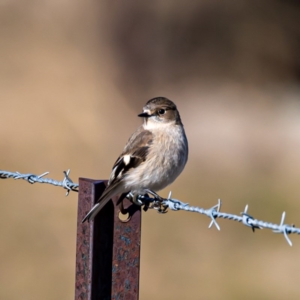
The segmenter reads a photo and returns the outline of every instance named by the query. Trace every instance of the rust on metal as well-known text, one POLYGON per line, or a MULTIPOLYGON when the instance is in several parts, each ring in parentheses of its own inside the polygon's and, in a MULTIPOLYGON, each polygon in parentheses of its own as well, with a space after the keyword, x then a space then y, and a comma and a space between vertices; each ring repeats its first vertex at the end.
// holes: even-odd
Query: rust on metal
POLYGON ((141 211, 139 207, 130 203, 126 198, 124 201, 124 207, 129 213, 131 217, 128 222, 122 222, 119 218, 119 210, 117 204, 119 197, 114 197, 100 212, 97 216, 94 221, 90 222, 81 223, 81 221, 101 195, 105 188, 107 181, 103 181, 80 178, 79 183, 78 217, 77 222, 76 274, 75 300, 91 300, 112 299, 137 300, 139 292, 140 243, 141 235, 141 211))

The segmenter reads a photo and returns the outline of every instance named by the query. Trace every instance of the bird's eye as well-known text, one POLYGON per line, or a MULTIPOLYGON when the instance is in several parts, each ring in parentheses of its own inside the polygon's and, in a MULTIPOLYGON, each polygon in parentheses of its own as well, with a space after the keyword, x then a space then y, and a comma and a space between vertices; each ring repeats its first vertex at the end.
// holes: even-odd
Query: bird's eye
POLYGON ((159 109, 158 112, 159 115, 161 115, 165 114, 166 110, 164 109, 159 109))

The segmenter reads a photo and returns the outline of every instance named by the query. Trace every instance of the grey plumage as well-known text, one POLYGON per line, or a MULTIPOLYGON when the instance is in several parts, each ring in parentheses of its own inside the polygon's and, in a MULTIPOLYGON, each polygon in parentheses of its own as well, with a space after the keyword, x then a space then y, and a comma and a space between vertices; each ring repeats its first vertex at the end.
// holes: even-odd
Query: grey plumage
POLYGON ((143 113, 138 116, 144 117, 144 122, 130 138, 125 146, 123 151, 113 166, 112 171, 107 187, 98 201, 82 221, 91 221, 109 200, 116 195, 130 192, 134 195, 143 194, 146 189, 158 191, 164 188, 175 180, 182 171, 187 161, 188 155, 188 144, 178 110, 173 102, 163 97, 159 97, 151 99, 147 102, 143 109, 143 113))

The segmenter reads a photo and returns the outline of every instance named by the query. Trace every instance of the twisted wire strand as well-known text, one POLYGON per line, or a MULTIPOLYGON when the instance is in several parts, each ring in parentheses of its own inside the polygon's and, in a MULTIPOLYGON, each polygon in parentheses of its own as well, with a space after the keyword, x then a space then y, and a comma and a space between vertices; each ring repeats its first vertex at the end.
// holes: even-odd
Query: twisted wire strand
MULTIPOLYGON (((275 224, 256 219, 247 213, 248 209, 248 204, 240 216, 223 212, 220 212, 222 201, 219 199, 217 204, 210 208, 206 209, 200 207, 192 206, 177 199, 171 198, 172 193, 170 191, 168 198, 154 197, 150 197, 146 195, 142 195, 138 197, 138 200, 142 206, 143 204, 145 212, 149 208, 158 210, 158 212, 163 213, 167 212, 167 208, 173 211, 181 211, 179 210, 198 213, 205 215, 211 219, 209 226, 210 229, 214 225, 220 231, 220 227, 216 220, 217 218, 221 218, 235 221, 243 223, 245 226, 249 227, 254 231, 257 229, 264 229, 262 228, 270 229, 275 233, 282 233, 289 245, 292 246, 292 243, 288 236, 290 234, 300 234, 300 228, 297 228, 293 225, 284 224, 286 212, 282 213, 280 224, 275 224)), ((72 181, 69 176, 70 170, 64 172, 64 179, 61 181, 54 180, 49 178, 43 178, 50 172, 46 172, 40 175, 30 174, 22 174, 18 172, 11 172, 0 170, 0 179, 14 178, 15 179, 22 179, 27 181, 32 184, 36 182, 49 184, 62 187, 67 190, 66 196, 72 191, 78 192, 80 186, 72 181)))
POLYGON ((17 179, 21 179, 25 180, 30 183, 33 184, 37 182, 40 183, 44 183, 62 187, 67 190, 66 196, 68 195, 70 191, 74 191, 78 193, 79 185, 75 183, 71 180, 69 176, 70 170, 66 171, 64 171, 64 179, 61 181, 54 180, 49 178, 44 178, 45 175, 49 174, 49 172, 46 172, 40 175, 30 174, 32 173, 26 174, 22 174, 18 172, 12 172, 0 170, 0 179, 5 179, 10 178, 17 179))
POLYGON ((221 200, 219 199, 217 204, 210 208, 206 209, 194 206, 190 206, 186 203, 182 202, 177 199, 171 198, 171 193, 170 191, 168 198, 164 199, 164 198, 159 199, 146 196, 139 196, 139 200, 143 203, 150 208, 156 209, 160 212, 165 213, 167 208, 174 211, 178 211, 180 210, 199 213, 205 215, 211 219, 211 221, 208 227, 210 228, 214 225, 220 231, 220 227, 216 220, 217 218, 221 218, 235 221, 243 223, 246 226, 252 228, 253 233, 257 229, 264 229, 262 228, 271 229, 275 233, 279 233, 283 234, 288 244, 292 247, 292 243, 288 236, 290 234, 300 234, 300 228, 297 228, 293 225, 288 225, 284 223, 286 213, 284 211, 282 214, 280 225, 271 223, 256 219, 247 213, 248 209, 248 204, 240 216, 223 212, 220 212, 221 206, 221 200))

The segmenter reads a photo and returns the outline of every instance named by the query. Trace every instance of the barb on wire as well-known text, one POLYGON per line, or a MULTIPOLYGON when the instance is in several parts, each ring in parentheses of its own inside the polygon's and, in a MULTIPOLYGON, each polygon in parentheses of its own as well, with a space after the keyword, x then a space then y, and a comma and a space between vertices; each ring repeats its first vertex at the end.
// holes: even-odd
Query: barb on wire
POLYGON ((56 186, 60 186, 67 190, 66 195, 67 197, 70 191, 72 191, 78 192, 79 185, 72 182, 72 181, 69 176, 70 170, 64 172, 65 178, 61 181, 57 181, 52 179, 46 178, 43 177, 48 174, 50 172, 46 172, 40 175, 28 174, 22 174, 18 172, 11 172, 0 170, 0 179, 14 178, 15 179, 22 179, 27 181, 32 184, 37 182, 40 183, 44 183, 51 184, 56 186))
MULTIPOLYGON (((219 199, 217 204, 208 209, 192 206, 179 200, 171 198, 173 193, 169 192, 168 198, 163 198, 152 191, 152 197, 145 195, 138 196, 137 203, 144 206, 144 210, 155 209, 160 213, 166 213, 168 209, 174 211, 178 211, 182 210, 186 211, 199 213, 205 215, 211 219, 209 226, 210 229, 214 225, 220 231, 220 227, 216 220, 218 218, 227 219, 243 223, 246 226, 251 228, 253 232, 257 229, 264 229, 262 228, 270 229, 275 233, 282 233, 289 245, 292 246, 292 243, 288 236, 290 234, 300 234, 300 228, 296 228, 295 225, 288 225, 284 223, 286 213, 284 211, 279 225, 270 223, 256 219, 248 213, 248 204, 240 216, 232 214, 221 212, 221 200, 219 199)), ((27 181, 32 184, 36 182, 51 184, 56 186, 60 186, 67 190, 66 197, 70 191, 74 191, 78 192, 79 188, 78 184, 72 182, 69 176, 70 170, 64 172, 65 177, 62 181, 58 181, 43 177, 50 172, 46 172, 40 175, 28 174, 22 174, 18 172, 9 172, 0 170, 0 179, 14 178, 15 179, 22 179, 27 181)), ((151 191, 149 191, 150 195, 151 191)))
POLYGON ((292 246, 292 243, 288 236, 290 234, 300 234, 300 228, 296 228, 295 225, 290 225, 284 224, 285 212, 283 212, 280 224, 279 225, 270 223, 256 219, 247 213, 248 209, 248 204, 245 208, 241 214, 242 216, 226 213, 220 212, 221 204, 221 200, 219 199, 217 204, 208 209, 193 206, 189 206, 188 203, 181 202, 180 200, 174 199, 171 198, 171 193, 170 191, 168 198, 164 199, 153 198, 146 195, 144 196, 139 196, 139 200, 144 203, 146 207, 158 210, 158 213, 163 208, 165 213, 169 207, 169 209, 175 211, 183 210, 186 211, 199 213, 205 215, 211 219, 209 226, 210 229, 214 224, 219 231, 220 227, 215 219, 222 218, 231 220, 243 223, 246 226, 251 228, 253 232, 257 229, 262 229, 264 228, 273 230, 273 232, 278 233, 282 233, 290 246, 292 246))

